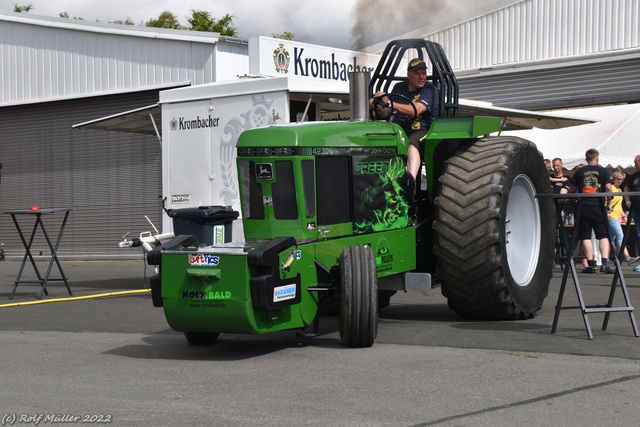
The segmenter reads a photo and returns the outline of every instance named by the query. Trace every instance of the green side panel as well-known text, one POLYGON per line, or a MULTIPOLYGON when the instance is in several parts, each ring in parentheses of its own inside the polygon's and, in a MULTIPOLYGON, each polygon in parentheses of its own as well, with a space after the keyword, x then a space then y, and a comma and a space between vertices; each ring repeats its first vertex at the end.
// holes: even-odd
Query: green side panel
POLYGON ((410 271, 416 269, 416 230, 413 226, 402 230, 392 231, 388 233, 377 233, 372 236, 372 248, 376 261, 378 277, 384 277, 395 274, 410 271))
POLYGON ((256 236, 263 239, 275 238, 281 236, 293 236, 298 242, 313 241, 318 239, 320 234, 324 238, 334 238, 354 234, 353 223, 333 224, 329 226, 315 226, 315 218, 306 220, 303 229, 307 231, 301 235, 300 226, 296 229, 291 221, 275 220, 243 220, 244 233, 249 242, 253 242, 256 236))
POLYGON ((424 159, 426 172, 428 196, 432 202, 437 192, 437 182, 444 169, 444 161, 448 159, 462 141, 478 138, 501 130, 501 121, 500 117, 480 116, 466 117, 436 117, 426 137, 424 159))
POLYGON ((387 231, 318 242, 315 246, 316 257, 320 263, 329 268, 337 264, 339 258, 344 248, 353 244, 357 245, 364 244, 371 246, 375 258, 378 271, 378 277, 384 277, 399 273, 411 271, 416 268, 416 227, 410 227, 403 229, 387 231))
MULTIPOLYGON (((274 311, 267 312, 271 317, 265 319, 261 319, 259 325, 262 330, 266 332, 274 328, 283 330, 302 327, 310 325, 313 321, 316 315, 318 307, 318 293, 306 290, 311 286, 316 286, 318 282, 317 268, 315 264, 315 247, 312 245, 299 245, 291 248, 280 253, 279 258, 279 264, 281 267, 279 271, 280 277, 285 282, 290 279, 300 275, 301 279, 301 292, 302 297, 300 303, 290 306, 296 317, 292 319, 290 323, 284 324, 273 319, 274 311)), ((260 314, 264 315, 266 313, 262 312, 260 314)))
POLYGON ((252 332, 256 330, 255 321, 245 314, 251 311, 251 304, 248 280, 249 275, 245 256, 222 256, 197 253, 163 253, 161 275, 163 306, 166 318, 172 329, 181 331, 222 332, 252 332), (201 257, 201 265, 197 265, 197 257, 201 257))
POLYGON ((427 140, 460 139, 466 139, 479 137, 500 131, 501 127, 501 120, 499 117, 479 116, 471 116, 467 117, 439 117, 435 119, 431 127, 427 136, 427 140))
POLYGON ((399 156, 380 158, 369 156, 354 157, 354 177, 353 181, 354 209, 354 233, 359 234, 402 228, 406 228, 409 224, 409 196, 406 188, 402 186, 402 179, 405 175, 406 170, 403 158, 399 156))
POLYGON ((280 275, 285 280, 300 274, 303 280, 301 288, 301 302, 271 310, 256 310, 253 305, 250 284, 250 276, 257 273, 249 271, 247 254, 222 254, 198 252, 167 252, 162 255, 162 288, 161 292, 165 316, 171 328, 178 331, 192 331, 249 334, 260 334, 304 327, 312 323, 317 311, 317 294, 305 290, 316 283, 316 268, 314 264, 314 248, 311 246, 299 251, 294 247, 279 254, 281 268, 280 275))
POLYGON ((250 219, 244 219, 243 222, 244 233, 247 238, 253 238, 268 239, 280 236, 292 236, 298 241, 317 238, 317 232, 315 228, 310 229, 308 224, 315 224, 315 218, 307 218, 292 220, 275 220, 272 215, 267 214, 265 219, 252 220, 250 219))

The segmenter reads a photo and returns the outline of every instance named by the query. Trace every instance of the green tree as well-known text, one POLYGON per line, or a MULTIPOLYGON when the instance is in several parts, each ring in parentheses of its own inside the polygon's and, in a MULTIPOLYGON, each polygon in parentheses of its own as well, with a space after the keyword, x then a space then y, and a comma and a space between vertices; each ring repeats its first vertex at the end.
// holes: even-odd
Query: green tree
MULTIPOLYGON (((67 11, 59 13, 59 17, 62 18, 71 19, 67 11)), ((74 16, 72 19, 77 20, 83 20, 83 18, 77 17, 74 16)))
POLYGON ((272 37, 275 38, 279 39, 288 40, 290 41, 294 39, 295 35, 294 33, 287 31, 284 32, 280 34, 274 33, 272 33, 272 37))
POLYGON ((135 25, 135 24, 130 17, 127 17, 124 21, 120 20, 117 20, 109 23, 117 24, 126 25, 135 25))
POLYGON ((190 30, 195 31, 214 32, 226 36, 236 36, 237 30, 233 25, 233 15, 225 14, 221 19, 217 20, 207 11, 191 9, 192 16, 186 20, 190 23, 190 30))
POLYGON ((168 11, 163 11, 157 19, 151 19, 144 24, 145 26, 150 27, 160 28, 177 29, 183 29, 179 23, 177 17, 172 13, 168 11))
POLYGON ((14 8, 13 10, 14 12, 23 13, 28 13, 33 7, 33 5, 31 4, 24 5, 20 5, 16 3, 13 3, 14 8))

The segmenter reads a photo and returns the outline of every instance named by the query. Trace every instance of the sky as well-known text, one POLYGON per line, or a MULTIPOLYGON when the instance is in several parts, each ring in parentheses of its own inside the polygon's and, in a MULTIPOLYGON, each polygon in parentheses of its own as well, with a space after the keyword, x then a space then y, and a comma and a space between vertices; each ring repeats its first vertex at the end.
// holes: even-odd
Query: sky
POLYGON ((454 16, 464 9, 476 8, 496 0, 416 0, 409 2, 398 2, 386 0, 106 0, 0 0, 0 10, 13 11, 14 5, 33 5, 29 15, 58 17, 61 12, 67 12, 70 18, 77 17, 87 21, 114 22, 130 19, 137 24, 156 18, 164 11, 169 11, 176 15, 182 25, 187 27, 191 9, 207 11, 217 20, 228 13, 234 16, 233 23, 237 30, 237 36, 245 38, 257 35, 270 36, 274 33, 292 32, 296 41, 346 49, 357 49, 384 41, 413 30, 433 24, 445 16, 454 16), (426 13, 415 13, 421 9, 426 13))

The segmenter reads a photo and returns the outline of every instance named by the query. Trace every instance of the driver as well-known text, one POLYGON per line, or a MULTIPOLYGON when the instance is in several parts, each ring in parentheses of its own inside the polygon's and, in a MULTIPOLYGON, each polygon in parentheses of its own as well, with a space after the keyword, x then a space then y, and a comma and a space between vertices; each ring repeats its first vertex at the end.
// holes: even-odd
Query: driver
MULTIPOLYGON (((395 84, 391 92, 402 96, 391 96, 394 108, 398 111, 399 115, 395 118, 394 122, 400 125, 408 135, 410 142, 407 158, 407 168, 418 184, 420 171, 424 154, 424 143, 421 139, 426 135, 433 121, 439 110, 437 89, 433 84, 427 81, 427 66, 424 60, 416 58, 409 62, 407 70, 407 81, 402 81, 395 84), (416 110, 409 104, 408 99, 414 104, 416 110)), ((375 104, 374 100, 379 99, 390 108, 391 104, 383 92, 377 92, 370 101, 370 110, 374 109, 375 104)))

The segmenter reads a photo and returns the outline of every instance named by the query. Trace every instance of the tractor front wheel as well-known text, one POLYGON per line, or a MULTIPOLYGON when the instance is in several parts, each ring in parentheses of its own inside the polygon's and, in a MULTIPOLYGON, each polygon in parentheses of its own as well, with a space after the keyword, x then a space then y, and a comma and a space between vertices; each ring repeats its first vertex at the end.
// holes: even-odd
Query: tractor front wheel
POLYGON ((552 273, 556 219, 553 201, 548 198, 537 198, 536 195, 551 192, 549 177, 541 155, 532 142, 515 137, 486 137, 462 145, 446 162, 444 172, 439 180, 434 227, 436 234, 435 252, 438 258, 437 271, 442 281, 441 289, 451 308, 463 317, 489 319, 522 319, 533 317, 540 308, 547 294, 552 273))
POLYGON ((346 347, 369 347, 373 345, 377 333, 378 321, 377 284, 377 271, 374 256, 369 245, 353 245, 344 248, 340 258, 341 302, 339 329, 342 342, 346 347))

